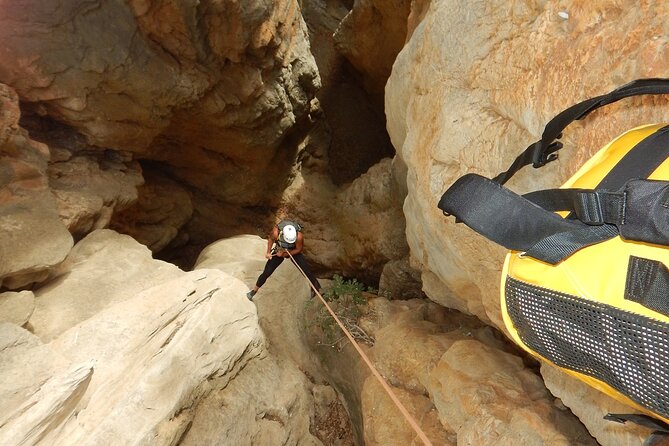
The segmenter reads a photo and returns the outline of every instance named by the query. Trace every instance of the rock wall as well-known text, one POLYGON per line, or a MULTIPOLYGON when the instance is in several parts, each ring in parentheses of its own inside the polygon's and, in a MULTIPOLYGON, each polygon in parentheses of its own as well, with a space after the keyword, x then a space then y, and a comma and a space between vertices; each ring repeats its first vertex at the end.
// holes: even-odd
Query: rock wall
MULTIPOLYGON (((29 319, 35 335, 11 322, 0 322, 0 406, 6 408, 0 416, 0 444, 92 445, 97 444, 211 444, 223 438, 235 444, 323 444, 310 433, 315 408, 314 393, 320 392, 294 362, 273 354, 260 327, 255 306, 244 297, 248 287, 236 277, 240 270, 255 276, 259 268, 238 261, 229 273, 218 269, 201 269, 187 273, 150 257, 150 251, 127 236, 101 229, 80 241, 47 286, 38 289, 35 312, 29 319)), ((243 246, 252 252, 262 250, 262 240, 255 238, 243 246)))
POLYGON ((356 0, 352 9, 340 23, 334 35, 337 50, 346 57, 363 74, 367 90, 374 94, 383 94, 385 85, 390 75, 393 64, 397 55, 404 45, 407 33, 407 19, 411 11, 413 0, 356 0))
POLYGON ((404 167, 400 160, 396 161, 386 158, 372 167, 353 182, 341 188, 335 186, 325 176, 305 174, 299 176, 285 193, 282 214, 294 218, 304 225, 305 243, 305 253, 320 270, 358 277, 375 284, 379 279, 385 264, 392 260, 403 260, 409 255, 405 237, 405 218, 402 211, 402 205, 406 192, 403 180, 404 167))
MULTIPOLYGON (((276 206, 283 190, 293 178, 299 153, 297 142, 311 125, 311 114, 319 112, 315 95, 321 83, 310 48, 306 28, 297 0, 240 2, 231 0, 211 3, 168 0, 90 3, 61 0, 49 3, 30 1, 5 6, 0 14, 0 81, 18 93, 23 113, 22 127, 29 130, 32 138, 49 145, 38 148, 43 154, 38 169, 50 171, 50 186, 57 199, 57 212, 76 240, 110 223, 114 213, 135 204, 112 226, 132 234, 156 250, 188 241, 189 234, 182 230, 193 211, 161 221, 148 197, 160 196, 166 208, 197 205, 190 195, 199 194, 224 206, 228 215, 251 209, 251 218, 264 218, 260 208, 276 206), (172 180, 150 178, 138 201, 137 190, 143 183, 137 159, 150 164, 153 173, 172 180)), ((10 284, 14 287, 31 283, 31 268, 16 261, 12 269, 28 276, 10 284)), ((43 199, 40 221, 48 221, 54 213, 53 199, 43 199)), ((67 248, 55 247, 47 264, 55 264, 67 248)), ((16 128, 18 108, 5 115, 16 128)), ((212 217, 205 205, 198 211, 207 219, 212 217)), ((2 121, 3 145, 9 136, 2 121)), ((234 227, 226 227, 226 234, 234 233, 234 227)))
MULTIPOLYGON (((0 186, 0 284, 3 288, 16 289, 46 280, 50 270, 62 262, 70 251, 74 242, 93 230, 107 226, 114 212, 123 209, 137 199, 137 187, 143 182, 139 165, 119 154, 92 150, 90 146, 71 135, 54 135, 49 146, 31 138, 26 130, 20 126, 19 96, 9 87, 0 83, 0 186)), ((42 137, 45 132, 36 132, 42 137)))
MULTIPOLYGON (((424 18, 399 56, 386 90, 388 129, 399 156, 410 166, 407 178, 409 193, 405 205, 408 238, 413 258, 422 265, 429 282, 426 292, 434 299, 467 311, 501 326, 496 290, 503 251, 484 240, 462 225, 455 225, 436 208, 439 197, 455 179, 468 171, 493 176, 506 169, 526 146, 540 137, 544 124, 557 113, 577 101, 606 92, 630 80, 641 77, 660 77, 667 74, 666 41, 662 36, 663 23, 656 18, 657 8, 648 4, 570 1, 559 6, 530 1, 517 3, 510 10, 504 2, 465 2, 446 0, 432 2, 424 18), (562 10, 570 14, 566 21, 557 14, 562 10), (565 62, 564 54, 576 55, 565 62)), ((538 171, 528 168, 521 171, 508 186, 519 192, 542 187, 556 187, 605 142, 635 125, 666 119, 667 98, 637 98, 612 105, 567 129, 560 160, 538 171)))
MULTIPOLYGON (((523 2, 434 0, 420 14, 422 21, 412 21, 409 41, 399 55, 386 88, 388 129, 399 156, 408 165, 408 195, 404 205, 412 262, 422 270, 423 289, 432 300, 463 311, 502 328, 498 291, 504 250, 442 215, 436 206, 442 193, 460 176, 471 171, 491 177, 506 169, 525 146, 539 138, 546 122, 557 113, 575 102, 603 93, 638 77, 666 77, 669 71, 666 22, 661 19, 667 7, 650 2, 587 2, 576 0, 559 3, 527 1, 523 2)), ((667 121, 667 97, 646 97, 622 101, 592 115, 567 129, 560 159, 538 171, 526 167, 507 186, 518 192, 558 186, 598 148, 621 132, 643 123, 667 121)), ((570 378, 551 379, 551 391, 569 405, 602 444, 632 444, 638 440, 611 437, 604 433, 609 427, 596 414, 617 404, 591 389, 583 390, 576 404, 570 378)))
POLYGON ((7 5, 0 16, 0 37, 5 43, 0 54, 0 81, 9 84, 39 115, 47 115, 85 135, 88 143, 95 146, 133 152, 134 157, 159 160, 174 168, 170 172, 188 183, 230 202, 251 204, 266 203, 267 178, 275 187, 284 184, 285 174, 277 175, 276 162, 287 172, 292 162, 290 148, 280 147, 288 130, 311 111, 310 101, 321 83, 311 55, 304 25, 297 1, 239 3, 233 0, 213 3, 168 0, 90 3, 85 5, 72 0, 48 3, 33 1, 7 5))
MULTIPOLYGON (((474 318, 424 300, 391 301, 371 297, 358 326, 375 339, 373 347, 361 344, 378 370, 433 444, 445 445, 468 444, 510 444, 517 441, 532 445, 593 445, 597 443, 573 414, 549 393, 537 373, 528 368, 521 356, 504 339, 502 335, 474 318)), ((319 332, 312 319, 307 318, 307 327, 310 331, 313 352, 320 357, 333 382, 343 392, 353 409, 350 413, 365 445, 396 445, 419 444, 420 440, 376 379, 369 372, 346 339, 334 349, 318 343, 319 332)), ((618 436, 629 441, 640 438, 618 436)))

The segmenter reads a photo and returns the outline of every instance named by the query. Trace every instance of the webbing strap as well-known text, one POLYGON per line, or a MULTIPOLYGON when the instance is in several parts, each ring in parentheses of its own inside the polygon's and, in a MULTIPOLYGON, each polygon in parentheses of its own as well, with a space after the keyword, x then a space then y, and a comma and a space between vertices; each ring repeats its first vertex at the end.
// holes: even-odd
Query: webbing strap
POLYGON ((618 225, 623 221, 625 206, 625 193, 610 192, 588 189, 546 189, 522 195, 524 198, 549 211, 567 211, 574 212, 578 220, 589 225, 601 225, 605 223, 618 225))
POLYGON ((669 79, 653 78, 651 79, 638 79, 622 86, 606 94, 583 101, 568 108, 557 115, 545 126, 541 139, 529 145, 522 154, 518 156, 507 170, 496 176, 493 180, 503 185, 518 171, 523 167, 531 164, 536 168, 541 167, 557 158, 557 151, 562 148, 562 143, 557 141, 561 136, 563 131, 571 122, 585 118, 591 112, 605 105, 610 104, 631 96, 654 94, 669 94, 669 79))
POLYGON ((603 241, 616 235, 616 228, 609 225, 598 227, 589 226, 577 220, 565 219, 554 213, 546 210, 493 181, 476 174, 467 174, 456 181, 443 195, 438 205, 440 209, 446 213, 454 215, 461 221, 478 233, 510 250, 525 251, 528 255, 551 264, 555 264, 582 247, 603 241))
POLYGON ((416 421, 400 401, 384 379, 344 325, 320 293, 309 280, 306 274, 293 258, 289 251, 286 251, 290 257, 292 262, 306 279, 312 289, 324 305, 327 310, 337 323, 349 340, 371 372, 378 381, 409 424, 426 446, 432 446, 431 442, 420 427, 416 421))

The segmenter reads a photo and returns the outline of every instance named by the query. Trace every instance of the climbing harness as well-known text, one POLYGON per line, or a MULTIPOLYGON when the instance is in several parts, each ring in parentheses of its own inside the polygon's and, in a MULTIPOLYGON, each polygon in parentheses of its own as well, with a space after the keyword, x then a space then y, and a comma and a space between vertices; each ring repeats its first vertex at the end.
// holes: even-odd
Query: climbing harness
MULTIPOLYGON (((560 188, 538 191, 521 196, 502 186, 521 168, 531 163, 535 169, 555 160, 562 143, 558 141, 564 129, 573 121, 582 119, 595 109, 630 96, 653 94, 669 94, 669 79, 642 79, 630 83, 608 93, 579 103, 563 111, 547 124, 540 140, 530 145, 507 170, 491 180, 476 174, 467 174, 457 180, 443 195, 438 206, 447 215, 451 215, 485 237, 509 249, 502 272, 501 303, 504 322, 513 340, 530 353, 645 414, 665 422, 669 421, 669 269, 669 124, 644 125, 624 133, 605 146, 583 165, 577 173, 560 188)), ((638 422, 634 415, 612 415, 610 419, 638 422)))
POLYGON ((309 280, 306 274, 293 258, 289 251, 287 251, 293 263, 307 280, 315 294, 317 295, 327 310, 342 330, 373 375, 379 382, 409 424, 426 446, 432 446, 431 442, 420 427, 416 421, 399 400, 393 391, 355 340, 349 331, 344 325, 320 293, 309 280))

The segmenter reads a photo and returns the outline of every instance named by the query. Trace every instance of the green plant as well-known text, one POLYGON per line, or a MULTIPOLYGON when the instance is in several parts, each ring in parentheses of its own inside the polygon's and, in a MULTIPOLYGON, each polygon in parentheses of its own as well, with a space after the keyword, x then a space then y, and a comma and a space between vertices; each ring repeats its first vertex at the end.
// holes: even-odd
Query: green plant
MULTIPOLYGON (((323 296, 343 324, 356 340, 373 345, 374 339, 370 336, 357 324, 363 313, 363 307, 367 302, 363 294, 368 288, 356 279, 346 279, 339 275, 335 274, 330 284, 320 291, 323 296)), ((313 321, 314 325, 320 329, 321 335, 318 343, 325 346, 338 347, 345 345, 345 335, 325 307, 321 306, 316 312, 313 321)))
POLYGON ((322 293, 327 302, 332 302, 338 300, 344 301, 349 299, 354 303, 358 305, 365 304, 366 302, 361 292, 365 291, 365 285, 360 282, 355 278, 348 280, 337 274, 334 274, 332 282, 329 286, 325 287, 322 293))

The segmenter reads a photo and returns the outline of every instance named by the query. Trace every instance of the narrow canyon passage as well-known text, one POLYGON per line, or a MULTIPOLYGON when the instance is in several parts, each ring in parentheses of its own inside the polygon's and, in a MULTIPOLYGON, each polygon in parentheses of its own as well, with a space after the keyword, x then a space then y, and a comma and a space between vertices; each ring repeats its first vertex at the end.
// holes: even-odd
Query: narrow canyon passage
MULTIPOLYGON (((322 293, 355 335, 360 345, 433 445, 641 445, 651 434, 647 428, 603 420, 606 413, 629 413, 635 410, 546 362, 540 363, 513 343, 500 307, 499 284, 506 251, 446 217, 436 206, 442 193, 464 173, 494 176, 542 132, 543 124, 562 109, 635 78, 667 76, 665 7, 624 1, 620 4, 441 0, 321 0, 235 1, 160 0, 96 2, 32 0, 0 3, 0 296, 0 444, 55 445, 140 444, 169 445, 398 445, 422 443, 317 299, 311 299, 308 284, 290 261, 284 261, 250 302, 246 295, 265 266, 266 236, 285 217, 301 223, 305 257, 323 285, 322 293)), ((666 120, 666 98, 654 96, 615 106, 571 126, 564 143, 579 146, 537 174, 527 168, 508 183, 514 192, 558 187, 592 154, 623 129, 666 120)))

